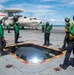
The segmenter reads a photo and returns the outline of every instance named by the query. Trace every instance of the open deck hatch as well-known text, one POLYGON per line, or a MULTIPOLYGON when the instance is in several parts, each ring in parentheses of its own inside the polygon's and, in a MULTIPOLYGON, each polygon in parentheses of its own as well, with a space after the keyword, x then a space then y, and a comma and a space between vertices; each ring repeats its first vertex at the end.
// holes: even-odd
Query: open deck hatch
POLYGON ((63 53, 60 51, 59 51, 49 48, 43 46, 32 44, 17 44, 19 45, 15 45, 7 47, 5 48, 7 49, 12 53, 18 57, 24 60, 29 63, 39 63, 51 58, 61 54, 63 53))

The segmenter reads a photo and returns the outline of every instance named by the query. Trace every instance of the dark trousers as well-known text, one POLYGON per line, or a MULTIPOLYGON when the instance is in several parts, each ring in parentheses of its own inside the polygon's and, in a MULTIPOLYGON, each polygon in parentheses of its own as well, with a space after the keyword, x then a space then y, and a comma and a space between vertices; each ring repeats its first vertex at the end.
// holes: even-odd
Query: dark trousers
POLYGON ((67 47, 67 50, 65 55, 64 64, 67 64, 69 60, 71 52, 73 51, 73 64, 74 62, 74 39, 72 43, 72 41, 70 41, 67 47))
POLYGON ((42 27, 42 32, 44 32, 44 27, 42 27))
POLYGON ((3 39, 0 35, 0 53, 4 52, 3 51, 3 39))
POLYGON ((67 44, 68 46, 69 42, 69 33, 66 33, 64 40, 64 42, 62 48, 65 48, 67 44))
POLYGON ((18 43, 19 33, 15 33, 15 43, 18 43))
POLYGON ((10 33, 10 28, 8 28, 8 33, 10 33))
POLYGON ((49 40, 50 34, 51 33, 47 33, 47 35, 45 32, 44 37, 44 43, 45 45, 49 45, 50 39, 49 40))

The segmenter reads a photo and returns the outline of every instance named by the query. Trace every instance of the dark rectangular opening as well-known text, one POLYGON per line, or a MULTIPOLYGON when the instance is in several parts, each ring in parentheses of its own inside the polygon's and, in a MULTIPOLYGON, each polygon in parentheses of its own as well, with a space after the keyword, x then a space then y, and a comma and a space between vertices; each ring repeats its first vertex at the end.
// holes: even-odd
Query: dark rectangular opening
MULTIPOLYGON (((36 44, 29 44, 29 43, 28 44, 18 44, 19 45, 16 44, 12 46, 5 47, 5 49, 8 49, 11 53, 15 54, 15 52, 17 56, 26 61, 27 61, 27 58, 29 56, 30 57, 31 54, 32 54, 32 58, 34 53, 30 51, 34 51, 36 53, 35 50, 40 50, 40 53, 41 51, 46 55, 42 57, 44 57, 43 60, 49 59, 49 58, 52 58, 52 57, 62 54, 62 52, 61 51, 59 51, 49 48, 43 46, 37 45, 36 44), (19 48, 24 48, 24 51, 26 49, 25 53, 22 52, 23 50, 20 50, 22 53, 20 53, 19 55, 17 54, 18 52, 17 51, 19 48), (23 57, 23 54, 25 57, 23 57), (27 53, 30 52, 29 54, 27 53), (32 49, 32 50, 29 50, 32 49), (28 56, 25 55, 28 55, 28 56), (27 52, 27 51, 29 51, 27 52), (33 53, 33 54, 32 54, 33 53), (20 56, 21 55, 21 56, 20 56)), ((42 54, 42 53, 41 53, 42 54)), ((38 55, 38 54, 37 54, 38 55)), ((40 55, 40 54, 39 54, 40 55)))

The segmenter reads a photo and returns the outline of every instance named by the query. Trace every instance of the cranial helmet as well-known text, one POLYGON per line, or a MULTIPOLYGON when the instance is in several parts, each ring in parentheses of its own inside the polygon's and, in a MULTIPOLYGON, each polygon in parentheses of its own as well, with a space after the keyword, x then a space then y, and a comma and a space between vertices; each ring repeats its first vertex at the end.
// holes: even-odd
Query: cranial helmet
POLYGON ((2 20, 0 20, 0 23, 2 23, 2 20))
POLYGON ((65 20, 65 22, 69 22, 70 20, 70 19, 66 17, 65 20))
POLYGON ((48 20, 46 23, 47 24, 49 24, 48 20))

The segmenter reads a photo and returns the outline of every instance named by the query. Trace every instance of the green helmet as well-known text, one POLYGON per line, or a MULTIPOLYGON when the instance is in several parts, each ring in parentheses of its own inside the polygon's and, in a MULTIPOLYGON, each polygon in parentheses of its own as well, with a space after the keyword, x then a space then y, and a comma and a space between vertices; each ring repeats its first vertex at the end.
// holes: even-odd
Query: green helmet
POLYGON ((46 24, 49 24, 49 22, 46 22, 46 24))
POLYGON ((66 17, 65 20, 65 22, 69 22, 70 20, 70 18, 66 17))

